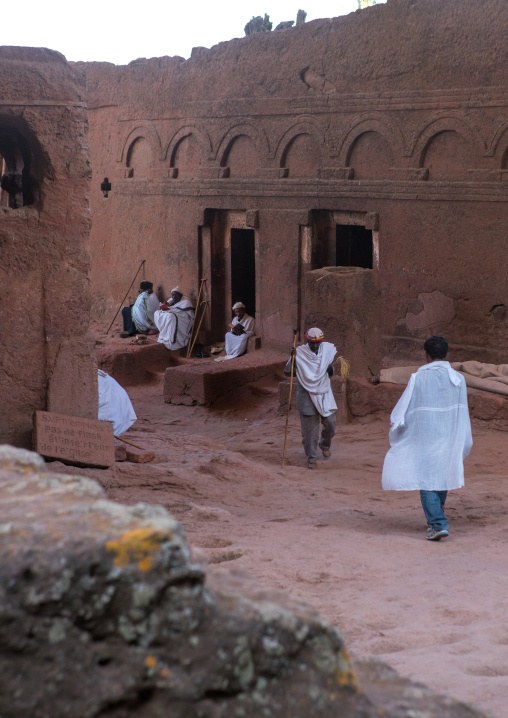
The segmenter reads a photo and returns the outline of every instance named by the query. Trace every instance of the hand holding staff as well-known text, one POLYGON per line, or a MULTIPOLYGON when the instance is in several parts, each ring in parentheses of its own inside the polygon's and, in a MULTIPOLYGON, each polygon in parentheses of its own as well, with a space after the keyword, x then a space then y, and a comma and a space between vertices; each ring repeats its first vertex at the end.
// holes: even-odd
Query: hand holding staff
POLYGON ((138 275, 146 260, 142 260, 140 266, 137 271, 121 303, 113 319, 106 332, 106 334, 108 334, 113 324, 129 293, 138 275))
POLYGON ((290 387, 285 429, 284 445, 282 461, 282 468, 284 468, 286 448, 287 437, 289 417, 291 406, 292 392, 292 388, 294 372, 294 366, 296 351, 296 337, 298 331, 294 330, 294 337, 293 346, 291 354, 291 366, 290 383, 290 387))

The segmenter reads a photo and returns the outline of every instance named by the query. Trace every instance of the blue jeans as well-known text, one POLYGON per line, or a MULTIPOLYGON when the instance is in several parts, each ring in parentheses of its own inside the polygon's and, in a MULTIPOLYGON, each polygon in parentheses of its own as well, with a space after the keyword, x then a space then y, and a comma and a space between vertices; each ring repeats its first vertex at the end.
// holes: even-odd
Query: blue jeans
POLYGON ((448 521, 444 513, 444 507, 447 495, 447 491, 432 491, 420 490, 420 496, 422 505, 428 524, 437 530, 448 530, 448 521))

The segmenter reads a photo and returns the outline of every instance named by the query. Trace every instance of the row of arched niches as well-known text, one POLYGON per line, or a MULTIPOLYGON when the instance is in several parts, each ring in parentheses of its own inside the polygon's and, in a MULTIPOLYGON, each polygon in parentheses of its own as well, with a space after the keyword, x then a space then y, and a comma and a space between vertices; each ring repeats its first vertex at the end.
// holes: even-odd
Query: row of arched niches
POLYGON ((508 178, 508 118, 496 122, 495 129, 489 122, 490 132, 479 130, 458 112, 431 117, 409 136, 397 122, 378 117, 360 117, 335 138, 330 137, 322 122, 311 117, 303 117, 293 121, 285 131, 275 134, 252 122, 231 123, 215 141, 204 126, 196 123, 182 125, 178 130, 164 138, 152 122, 140 122, 131 127, 124 137, 118 159, 125 177, 138 179, 151 178, 195 179, 200 178, 292 178, 319 177, 331 179, 404 179, 444 181, 497 181, 508 178))

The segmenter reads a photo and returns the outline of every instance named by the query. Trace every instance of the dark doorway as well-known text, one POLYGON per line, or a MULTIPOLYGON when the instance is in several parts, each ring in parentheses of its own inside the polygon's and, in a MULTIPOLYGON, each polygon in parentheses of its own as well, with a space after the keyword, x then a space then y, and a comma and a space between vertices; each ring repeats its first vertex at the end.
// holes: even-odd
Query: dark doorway
POLYGON ((251 316, 255 316, 256 305, 255 282, 255 232, 251 229, 231 229, 231 294, 232 304, 240 301, 244 303, 246 308, 246 312, 251 316))
POLYGON ((349 266, 373 269, 373 247, 372 230, 367 230, 364 226, 354 225, 338 225, 336 227, 336 266, 349 266))

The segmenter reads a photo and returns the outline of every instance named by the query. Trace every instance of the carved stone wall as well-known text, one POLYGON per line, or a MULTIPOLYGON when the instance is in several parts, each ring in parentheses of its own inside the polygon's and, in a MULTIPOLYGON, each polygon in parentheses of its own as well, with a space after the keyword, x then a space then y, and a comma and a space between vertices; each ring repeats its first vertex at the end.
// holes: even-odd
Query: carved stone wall
MULTIPOLYGON (((209 232, 214 246, 211 210, 256 213, 256 323, 265 345, 283 344, 315 309, 305 305, 305 273, 319 268, 320 245, 335 242, 333 226, 323 236, 317 218, 320 212, 376 217, 375 225, 361 225, 372 232, 372 268, 379 290, 384 354, 400 360, 420 350, 421 340, 433 332, 444 332, 459 357, 502 361, 508 337, 505 289, 508 258, 505 223, 508 199, 508 75, 504 33, 508 20, 508 8, 503 0, 390 0, 386 3, 336 19, 315 21, 283 33, 263 33, 196 51, 188 62, 176 57, 136 61, 124 67, 96 63, 85 65, 94 171, 92 190, 95 316, 107 322, 142 258, 146 260, 146 277, 168 290, 176 282, 196 291, 203 266, 201 238, 209 232), (113 179, 113 193, 104 201, 98 187, 104 175, 113 179), (426 312, 423 296, 441 297, 442 309, 426 312), (310 260, 304 262, 301 243, 305 234, 310 260)), ((210 264, 209 290, 229 260, 228 247, 221 247, 222 266, 210 264)), ((333 295, 329 297, 330 320, 344 321, 333 295)), ((228 305, 214 310, 229 318, 228 305)))
POLYGON ((83 77, 69 66, 62 55, 50 50, 2 47, 0 51, 2 86, 0 105, 0 321, 0 393, 1 397, 0 440, 20 446, 31 446, 32 415, 35 410, 45 410, 97 419, 97 376, 93 339, 89 332, 90 300, 89 272, 90 268, 89 245, 90 216, 88 193, 91 172, 90 168, 83 77))

